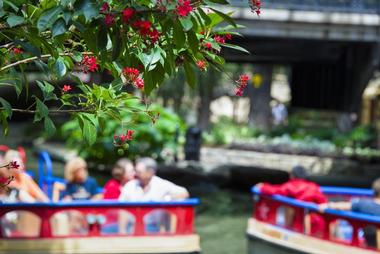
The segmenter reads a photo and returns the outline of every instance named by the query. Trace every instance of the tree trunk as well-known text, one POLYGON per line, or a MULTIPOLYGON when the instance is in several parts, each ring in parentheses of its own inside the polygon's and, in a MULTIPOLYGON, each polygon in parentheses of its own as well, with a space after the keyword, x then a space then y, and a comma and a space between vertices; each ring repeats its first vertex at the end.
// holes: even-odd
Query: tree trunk
POLYGON ((215 82, 217 82, 216 78, 216 74, 214 70, 210 70, 207 76, 201 75, 199 75, 198 90, 199 88, 199 96, 200 100, 198 106, 198 118, 197 120, 199 128, 203 130, 207 130, 210 126, 210 116, 211 114, 210 105, 212 101, 213 95, 213 88, 215 84, 215 82))
POLYGON ((248 121, 250 127, 254 127, 263 130, 268 130, 271 125, 271 110, 270 106, 271 96, 271 86, 273 69, 273 65, 254 65, 254 73, 262 76, 262 81, 259 87, 255 88, 253 85, 249 85, 247 90, 250 101, 250 110, 249 114, 248 121))

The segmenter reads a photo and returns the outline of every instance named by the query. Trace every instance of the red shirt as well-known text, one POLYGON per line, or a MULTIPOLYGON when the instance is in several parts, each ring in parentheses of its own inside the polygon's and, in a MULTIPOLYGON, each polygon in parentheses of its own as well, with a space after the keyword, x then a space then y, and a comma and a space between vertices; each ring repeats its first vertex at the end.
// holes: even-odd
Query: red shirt
MULTIPOLYGON (((283 184, 279 185, 273 185, 264 183, 260 189, 261 193, 269 195, 275 195, 275 194, 293 198, 299 200, 319 204, 328 202, 328 199, 324 195, 318 185, 312 182, 306 180, 300 179, 292 179, 287 182, 283 184)), ((311 213, 310 216, 311 230, 311 234, 314 235, 323 234, 325 227, 325 223, 322 217, 316 213, 311 213)), ((303 225, 295 223, 293 226, 294 228, 301 229, 303 225)), ((303 216, 303 213, 296 216, 303 216)))
POLYGON ((273 185, 264 183, 261 187, 260 191, 264 194, 273 195, 277 194, 293 198, 299 200, 309 202, 318 203, 316 204, 326 203, 328 200, 321 191, 319 186, 312 182, 306 180, 300 179, 292 179, 287 182, 283 184, 279 185, 273 185))
POLYGON ((120 182, 114 179, 111 179, 105 184, 103 193, 104 193, 103 199, 118 199, 121 192, 121 189, 122 187, 120 182))

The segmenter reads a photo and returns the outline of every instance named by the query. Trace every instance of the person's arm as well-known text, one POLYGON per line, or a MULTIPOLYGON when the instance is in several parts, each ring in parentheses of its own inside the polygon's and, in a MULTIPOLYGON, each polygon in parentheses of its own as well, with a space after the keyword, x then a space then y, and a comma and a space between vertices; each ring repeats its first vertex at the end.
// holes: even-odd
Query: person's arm
POLYGON ((320 211, 323 212, 327 209, 343 210, 347 211, 351 210, 352 206, 351 202, 331 202, 329 203, 325 203, 318 206, 320 211))
POLYGON ((179 186, 171 182, 167 181, 166 182, 167 187, 168 191, 168 195, 169 194, 171 199, 174 200, 179 200, 189 198, 189 193, 186 188, 179 186))
POLYGON ((260 183, 255 186, 258 186, 260 188, 260 192, 263 194, 269 195, 273 195, 277 194, 280 195, 284 195, 284 189, 283 185, 274 185, 266 183, 260 183))
POLYGON ((29 191, 32 196, 34 196, 37 201, 45 202, 49 202, 50 201, 48 197, 46 195, 39 187, 34 181, 31 177, 27 176, 27 182, 29 191))
POLYGON ((101 193, 99 193, 98 189, 98 185, 95 179, 93 177, 91 180, 90 190, 91 196, 90 200, 99 200, 103 198, 103 194, 101 193))

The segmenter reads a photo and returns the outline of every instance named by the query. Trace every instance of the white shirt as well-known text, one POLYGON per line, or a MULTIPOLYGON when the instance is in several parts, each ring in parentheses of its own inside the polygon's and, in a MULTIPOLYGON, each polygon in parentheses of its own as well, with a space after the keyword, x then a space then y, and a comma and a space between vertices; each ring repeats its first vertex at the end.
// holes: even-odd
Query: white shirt
POLYGON ((135 179, 130 181, 123 186, 121 193, 118 200, 125 201, 168 201, 173 200, 173 196, 179 195, 180 194, 187 193, 186 189, 171 182, 163 179, 157 176, 153 176, 145 190, 141 186, 139 181, 135 179))

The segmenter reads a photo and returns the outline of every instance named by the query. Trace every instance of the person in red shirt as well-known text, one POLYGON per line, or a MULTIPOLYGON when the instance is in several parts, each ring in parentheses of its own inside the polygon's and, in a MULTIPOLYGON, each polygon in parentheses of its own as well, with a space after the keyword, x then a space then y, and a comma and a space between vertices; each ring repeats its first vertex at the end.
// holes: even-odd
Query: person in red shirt
MULTIPOLYGON (((296 199, 301 201, 310 202, 318 204, 328 203, 328 200, 322 192, 319 185, 313 182, 306 180, 307 176, 306 170, 300 166, 295 166, 292 170, 290 174, 290 179, 288 182, 278 185, 274 185, 266 183, 259 183, 257 186, 259 187, 262 194, 271 195, 280 195, 296 199)), ((323 233, 325 227, 325 223, 322 217, 315 213, 310 213, 310 216, 306 216, 305 221, 305 227, 306 231, 312 235, 316 235, 321 236, 323 233)), ((302 227, 302 225, 292 225, 295 227, 302 227)))
POLYGON ((113 169, 112 170, 112 174, 113 178, 111 179, 105 184, 103 193, 104 195, 103 199, 118 199, 121 192, 121 189, 125 183, 135 178, 135 173, 133 165, 131 161, 127 159, 123 158, 117 161, 113 169))

